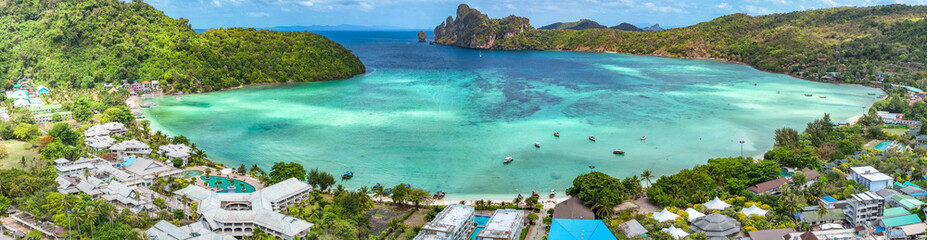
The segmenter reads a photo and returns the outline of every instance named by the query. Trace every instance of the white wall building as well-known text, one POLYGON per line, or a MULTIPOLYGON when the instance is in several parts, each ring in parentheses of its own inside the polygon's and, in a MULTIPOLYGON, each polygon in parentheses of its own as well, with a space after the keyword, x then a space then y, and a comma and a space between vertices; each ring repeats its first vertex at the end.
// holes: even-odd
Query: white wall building
POLYGON ((150 154, 152 150, 149 145, 143 142, 134 139, 120 142, 113 145, 109 148, 112 152, 117 154, 121 156, 130 154, 135 155, 146 155, 150 154))
POLYGON ((84 134, 85 138, 97 137, 108 136, 123 136, 128 131, 124 124, 117 122, 110 122, 108 123, 100 124, 92 126, 85 131, 84 134))
POLYGON ((863 225, 869 225, 872 223, 878 222, 882 217, 885 206, 885 199, 873 192, 865 192, 852 195, 851 197, 847 199, 847 206, 844 212, 847 218, 847 220, 852 226, 863 225))
POLYGON ((313 224, 305 221, 278 213, 279 210, 310 197, 312 186, 293 178, 284 181, 252 193, 219 193, 194 185, 175 191, 177 197, 185 196, 199 203, 197 211, 202 214, 201 220, 207 228, 216 233, 238 237, 250 235, 256 226, 262 228, 265 232, 284 239, 292 239, 298 236, 303 236, 307 234, 313 224))
POLYGON ((893 178, 885 174, 881 173, 873 167, 869 166, 865 166, 863 167, 852 167, 848 173, 847 178, 855 181, 862 184, 867 187, 871 191, 878 191, 885 188, 892 186, 893 182, 893 178))
POLYGON ((432 221, 427 223, 423 226, 421 232, 413 240, 463 240, 468 239, 474 228, 474 208, 469 206, 453 204, 444 208, 432 221))
POLYGON ((524 211, 512 209, 497 209, 487 223, 484 229, 480 231, 476 239, 479 240, 510 240, 519 239, 525 225, 525 215, 524 211))

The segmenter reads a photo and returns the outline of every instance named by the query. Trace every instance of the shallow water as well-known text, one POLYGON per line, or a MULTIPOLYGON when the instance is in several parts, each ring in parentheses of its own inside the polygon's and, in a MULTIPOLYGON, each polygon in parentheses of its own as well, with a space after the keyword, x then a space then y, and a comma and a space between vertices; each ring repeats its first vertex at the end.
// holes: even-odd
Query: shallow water
POLYGON ((560 196, 576 175, 591 171, 588 166, 617 177, 635 176, 647 169, 660 176, 705 163, 708 158, 739 156, 742 139, 744 156, 758 156, 772 147, 774 129, 789 126, 803 131, 805 124, 828 113, 838 123, 864 113, 876 99, 867 94, 881 91, 853 85, 823 84, 760 71, 742 65, 704 60, 688 60, 614 54, 519 51, 483 51, 415 43, 415 32, 333 32, 324 34, 355 52, 368 67, 369 73, 346 80, 253 87, 183 97, 182 101, 170 97, 147 99, 160 105, 145 111, 154 129, 187 136, 208 152, 211 160, 230 166, 258 164, 268 171, 273 162, 291 161, 339 175, 347 171, 356 172, 353 179, 340 183, 352 188, 380 183, 390 187, 402 182, 431 191, 442 190, 451 198, 481 194, 512 196, 537 191, 543 194, 556 187, 560 196), (616 148, 628 152, 622 156, 611 154, 616 148), (516 159, 508 165, 501 162, 509 155, 516 159), (598 138, 596 142, 587 141, 589 134, 598 138), (552 131, 559 131, 563 136, 555 138, 552 131))

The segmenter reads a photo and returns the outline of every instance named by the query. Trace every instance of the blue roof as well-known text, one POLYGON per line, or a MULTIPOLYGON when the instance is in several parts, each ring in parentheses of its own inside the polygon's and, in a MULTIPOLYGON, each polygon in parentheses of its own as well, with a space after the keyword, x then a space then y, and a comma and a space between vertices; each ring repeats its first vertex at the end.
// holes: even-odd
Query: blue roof
POLYGON ((831 203, 837 202, 837 200, 830 196, 826 196, 822 198, 820 198, 826 202, 831 203))
POLYGON ((617 240, 617 239, 603 222, 597 219, 592 220, 588 219, 565 219, 555 218, 552 222, 547 240, 617 240))

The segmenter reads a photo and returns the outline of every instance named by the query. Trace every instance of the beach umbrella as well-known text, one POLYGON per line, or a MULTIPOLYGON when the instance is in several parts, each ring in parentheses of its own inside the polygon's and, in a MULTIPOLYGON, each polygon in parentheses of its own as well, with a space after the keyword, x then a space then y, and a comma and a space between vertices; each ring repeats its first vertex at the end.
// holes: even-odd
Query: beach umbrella
POLYGON ((723 210, 731 206, 731 205, 719 199, 719 197, 715 197, 714 199, 710 201, 703 204, 704 206, 710 210, 723 210))
POLYGON ((688 221, 691 222, 701 217, 704 217, 705 215, 692 208, 689 208, 685 210, 688 214, 688 221))
POLYGON ((660 222, 669 221, 675 221, 675 219, 680 216, 674 213, 673 213, 666 208, 664 208, 663 211, 655 212, 653 213, 653 217, 656 221, 660 222))
POLYGON ((681 229, 675 228, 676 227, 672 225, 668 228, 664 228, 661 230, 669 234, 675 238, 676 239, 680 239, 684 238, 690 234, 686 232, 681 229))
POLYGON ((747 216, 756 215, 760 216, 764 216, 768 211, 763 209, 756 206, 756 204, 752 204, 751 207, 742 209, 740 212, 745 214, 747 216))

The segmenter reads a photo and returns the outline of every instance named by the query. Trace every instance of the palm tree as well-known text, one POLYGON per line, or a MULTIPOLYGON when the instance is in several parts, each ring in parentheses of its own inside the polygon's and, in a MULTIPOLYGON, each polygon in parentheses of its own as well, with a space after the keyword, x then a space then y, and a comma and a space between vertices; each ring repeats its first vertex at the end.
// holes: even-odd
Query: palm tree
POLYGON ((641 173, 640 177, 645 180, 648 184, 648 188, 652 184, 651 179, 653 177, 650 171, 651 170, 646 170, 641 173))
POLYGON ((387 194, 384 188, 383 187, 379 187, 375 189, 374 190, 374 194, 377 198, 378 196, 378 202, 381 202, 383 197, 387 196, 387 194))
POLYGON ((197 160, 197 162, 200 162, 208 157, 204 150, 199 149, 195 149, 192 153, 191 156, 192 158, 197 160))

